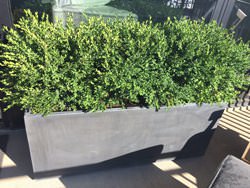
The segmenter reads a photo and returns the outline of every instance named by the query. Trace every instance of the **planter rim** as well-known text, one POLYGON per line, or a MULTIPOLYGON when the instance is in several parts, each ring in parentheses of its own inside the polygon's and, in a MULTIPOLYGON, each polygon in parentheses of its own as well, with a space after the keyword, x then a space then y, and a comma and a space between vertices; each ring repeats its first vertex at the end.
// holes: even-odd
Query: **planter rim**
MULTIPOLYGON (((86 114, 101 113, 105 113, 125 111, 142 110, 154 110, 156 111, 154 107, 148 107, 150 108, 136 106, 134 107, 120 108, 113 108, 107 109, 103 111, 96 111, 84 112, 80 110, 74 111, 67 111, 57 112, 53 112, 43 117, 49 117, 61 115, 69 115, 86 114)), ((186 108, 198 107, 209 106, 215 106, 226 107, 227 105, 227 103, 214 103, 210 104, 206 103, 201 103, 203 104, 199 105, 196 103, 188 103, 186 104, 182 104, 174 106, 163 106, 158 110, 172 110, 183 107, 186 108)), ((38 114, 33 114, 30 112, 26 111, 24 115, 25 116, 27 116, 40 117, 44 115, 38 114)))

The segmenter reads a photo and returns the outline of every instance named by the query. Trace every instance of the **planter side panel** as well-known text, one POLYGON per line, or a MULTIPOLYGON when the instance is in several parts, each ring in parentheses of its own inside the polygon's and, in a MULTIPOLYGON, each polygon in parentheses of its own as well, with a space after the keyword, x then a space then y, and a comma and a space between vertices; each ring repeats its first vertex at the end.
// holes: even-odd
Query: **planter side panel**
POLYGON ((140 150, 159 145, 163 145, 163 153, 173 152, 181 150, 190 137, 206 130, 211 122, 209 118, 212 113, 222 109, 222 107, 205 105, 198 107, 194 105, 177 107, 168 110, 162 109, 157 112, 150 109, 141 109, 135 108, 123 110, 112 110, 103 112, 87 113, 78 112, 72 113, 57 113, 44 117, 37 115, 25 114, 25 123, 34 172, 40 172, 54 170, 98 163, 131 153, 140 150))

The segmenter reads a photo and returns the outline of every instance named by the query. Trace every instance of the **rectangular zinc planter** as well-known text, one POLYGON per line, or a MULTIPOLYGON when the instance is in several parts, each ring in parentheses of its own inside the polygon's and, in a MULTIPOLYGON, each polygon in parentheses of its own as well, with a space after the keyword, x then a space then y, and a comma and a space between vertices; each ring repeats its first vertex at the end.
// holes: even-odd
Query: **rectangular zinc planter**
POLYGON ((127 109, 112 109, 101 112, 86 113, 80 112, 65 112, 53 113, 45 117, 39 115, 25 114, 25 124, 32 161, 33 169, 35 173, 94 164, 102 162, 144 149, 159 145, 163 145, 162 154, 181 150, 187 141, 193 136, 206 130, 211 122, 209 118, 212 113, 224 108, 216 105, 203 105, 200 107, 194 104, 187 105, 175 107, 168 109, 162 108, 157 112, 153 109, 139 108, 135 107, 127 109))

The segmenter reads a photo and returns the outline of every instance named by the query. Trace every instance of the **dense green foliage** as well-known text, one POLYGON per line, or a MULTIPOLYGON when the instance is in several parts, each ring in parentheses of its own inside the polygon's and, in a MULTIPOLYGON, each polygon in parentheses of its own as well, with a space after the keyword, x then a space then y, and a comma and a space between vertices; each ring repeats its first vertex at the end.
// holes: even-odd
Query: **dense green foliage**
POLYGON ((90 18, 76 27, 70 19, 64 28, 61 23, 50 23, 46 16, 39 21, 38 14, 34 15, 28 11, 26 17, 21 19, 14 29, 8 30, 7 44, 0 44, 0 50, 4 53, 0 54, 1 82, 4 86, 2 90, 5 95, 3 101, 8 103, 12 106, 18 106, 24 109, 29 109, 34 113, 46 114, 53 111, 76 110, 90 111, 101 110, 117 105, 125 106, 130 105, 136 105, 153 106, 157 109, 163 105, 169 106, 193 102, 200 103, 209 103, 229 101, 237 95, 236 88, 242 88, 247 81, 246 71, 250 68, 249 45, 234 40, 231 34, 214 23, 206 24, 202 21, 192 21, 185 19, 172 21, 168 19, 164 25, 155 25, 150 21, 141 23, 131 18, 120 20, 105 21, 101 18, 90 18))

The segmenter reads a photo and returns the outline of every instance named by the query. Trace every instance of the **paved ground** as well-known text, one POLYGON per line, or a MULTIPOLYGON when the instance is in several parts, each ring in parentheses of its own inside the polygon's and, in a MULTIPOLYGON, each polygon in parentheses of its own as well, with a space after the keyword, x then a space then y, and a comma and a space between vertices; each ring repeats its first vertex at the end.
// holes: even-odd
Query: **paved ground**
POLYGON ((196 188, 194 187, 204 188, 208 185, 214 175, 219 164, 228 153, 240 158, 248 142, 246 137, 241 134, 242 129, 239 126, 240 132, 234 126, 234 130, 224 125, 217 128, 204 155, 200 157, 177 160, 159 160, 152 164, 138 165, 127 167, 111 169, 107 169, 102 171, 66 176, 61 176, 39 179, 32 179, 32 171, 25 132, 24 130, 0 133, 0 187, 3 188, 106 188, 163 188, 196 188))

